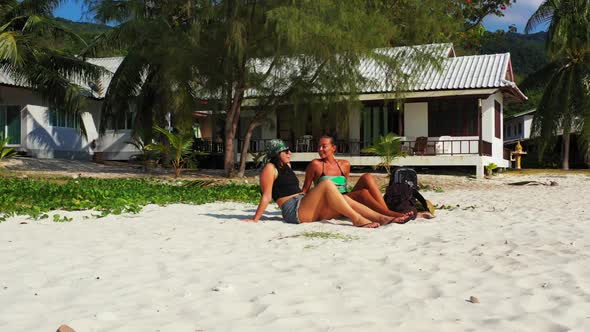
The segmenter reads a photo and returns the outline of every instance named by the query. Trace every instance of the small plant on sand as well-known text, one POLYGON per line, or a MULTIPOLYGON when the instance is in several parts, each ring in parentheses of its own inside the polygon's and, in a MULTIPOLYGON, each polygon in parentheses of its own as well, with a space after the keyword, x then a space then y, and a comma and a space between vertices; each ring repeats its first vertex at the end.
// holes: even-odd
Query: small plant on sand
POLYGON ((172 133, 165 129, 155 125, 153 129, 163 135, 167 140, 169 144, 158 143, 154 143, 146 145, 146 149, 156 151, 168 155, 172 158, 171 162, 175 172, 175 179, 179 176, 183 167, 190 161, 190 155, 193 139, 192 133, 180 132, 176 134, 172 133))
POLYGON ((346 241, 350 241, 358 239, 358 237, 354 236, 337 233, 327 232, 306 232, 298 234, 281 237, 278 239, 295 238, 301 237, 311 239, 333 239, 346 241))
POLYGON ((142 162, 142 168, 145 173, 148 169, 148 165, 150 158, 150 151, 147 147, 142 136, 141 132, 137 131, 139 132, 134 133, 134 134, 130 140, 126 142, 126 143, 131 145, 135 147, 140 153, 131 157, 142 162))
POLYGON ((485 166, 485 175, 487 176, 491 176, 493 175, 493 171, 499 167, 494 163, 489 163, 489 164, 485 166))
POLYGON ((391 175, 391 164, 398 156, 402 156, 404 154, 401 150, 401 138, 393 133, 388 133, 387 135, 381 136, 375 141, 374 145, 364 148, 361 152, 367 153, 374 154, 381 157, 381 162, 376 165, 375 168, 379 167, 383 167, 387 171, 388 175, 391 175))
POLYGON ((15 156, 17 153, 13 148, 9 147, 7 147, 10 137, 7 136, 6 138, 0 140, 0 162, 5 159, 11 158, 15 156))

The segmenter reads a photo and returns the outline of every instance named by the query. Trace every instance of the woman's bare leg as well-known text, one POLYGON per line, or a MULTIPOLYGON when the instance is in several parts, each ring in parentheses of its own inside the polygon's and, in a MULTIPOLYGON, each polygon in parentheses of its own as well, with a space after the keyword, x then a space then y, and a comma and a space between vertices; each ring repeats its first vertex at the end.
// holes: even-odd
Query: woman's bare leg
POLYGON ((377 222, 382 225, 385 225, 391 223, 404 223, 408 221, 409 217, 398 213, 398 217, 382 214, 373 210, 365 205, 358 202, 347 196, 343 196, 348 203, 353 209, 364 217, 372 221, 377 222))
POLYGON ((347 202, 343 196, 337 189, 334 183, 330 181, 323 181, 307 193, 301 201, 298 211, 300 222, 311 222, 321 220, 325 220, 340 216, 344 216, 350 219, 355 226, 369 227, 374 228, 381 224, 369 220, 354 210, 347 202))
POLYGON ((381 214, 393 217, 401 217, 405 214, 388 209, 386 205, 383 205, 374 199, 367 189, 363 189, 359 190, 353 191, 345 195, 355 201, 381 214))
POLYGON ((352 192, 359 190, 366 189, 377 204, 383 208, 387 208, 386 202, 384 200, 383 196, 375 179, 371 174, 363 174, 359 179, 353 189, 352 192))

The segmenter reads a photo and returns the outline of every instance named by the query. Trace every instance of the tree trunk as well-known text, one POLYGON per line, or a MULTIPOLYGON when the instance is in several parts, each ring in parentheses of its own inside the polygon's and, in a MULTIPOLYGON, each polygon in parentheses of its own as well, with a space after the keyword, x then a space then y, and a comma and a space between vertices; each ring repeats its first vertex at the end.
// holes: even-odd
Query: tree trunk
POLYGON ((255 117, 250 123, 247 129, 243 142, 240 159, 240 164, 238 173, 238 177, 244 177, 247 156, 248 154, 248 150, 253 130, 261 124, 255 117))
POLYGON ((562 158, 563 156, 562 163, 562 169, 565 170, 569 170, 569 163, 570 143, 570 135, 569 131, 566 131, 564 127, 563 138, 562 153, 563 151, 562 158))
POLYGON ((239 119, 241 108, 241 104, 244 92, 244 88, 237 88, 235 93, 229 110, 226 115, 225 124, 225 140, 224 144, 225 148, 224 155, 224 172, 226 177, 232 177, 234 169, 234 139, 236 135, 239 119))

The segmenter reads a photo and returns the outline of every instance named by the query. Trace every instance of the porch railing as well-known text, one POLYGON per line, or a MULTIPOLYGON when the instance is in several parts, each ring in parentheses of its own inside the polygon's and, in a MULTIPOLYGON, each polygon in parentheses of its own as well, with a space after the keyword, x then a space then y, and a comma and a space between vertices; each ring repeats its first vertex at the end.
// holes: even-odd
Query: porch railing
POLYGON ((193 140, 193 151, 198 152, 202 152, 216 154, 222 154, 224 151, 224 143, 222 140, 209 138, 201 138, 193 140))
MULTIPOLYGON (((492 156, 492 144, 486 141, 475 139, 434 140, 421 141, 411 140, 401 141, 401 150, 407 155, 412 156, 460 155, 479 155, 492 156)), ((336 140, 338 154, 350 155, 354 156, 369 155, 361 151, 372 143, 359 140, 336 140)), ((313 141, 305 142, 288 142, 292 152, 301 153, 305 152, 312 153, 317 152, 317 142, 313 141)), ((267 143, 271 139, 251 139, 248 153, 255 153, 264 151, 267 143)), ((238 153, 243 148, 243 140, 238 140, 238 153)))

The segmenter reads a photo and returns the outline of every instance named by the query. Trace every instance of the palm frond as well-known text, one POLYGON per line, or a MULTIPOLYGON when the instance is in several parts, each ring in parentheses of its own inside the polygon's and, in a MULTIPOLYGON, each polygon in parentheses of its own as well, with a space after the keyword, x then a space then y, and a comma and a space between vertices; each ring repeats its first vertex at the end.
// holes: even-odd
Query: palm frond
POLYGON ((16 32, 9 31, 0 33, 0 62, 7 62, 12 65, 16 65, 22 62, 22 58, 20 55, 19 49, 16 38, 17 36, 16 32))
POLYGON ((531 16, 528 20, 525 27, 525 33, 527 34, 531 32, 540 25, 546 24, 551 22, 553 15, 558 5, 556 4, 560 1, 545 0, 531 16))

